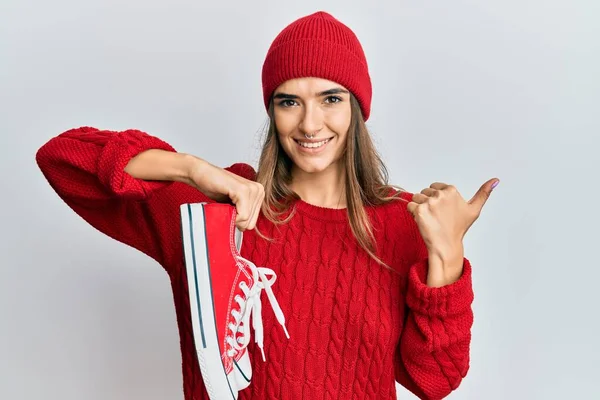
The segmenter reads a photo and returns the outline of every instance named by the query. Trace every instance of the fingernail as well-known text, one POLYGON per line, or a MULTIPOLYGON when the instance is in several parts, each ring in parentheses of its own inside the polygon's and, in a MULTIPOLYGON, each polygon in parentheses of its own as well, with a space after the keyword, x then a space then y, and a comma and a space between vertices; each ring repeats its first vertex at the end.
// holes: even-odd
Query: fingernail
POLYGON ((499 184, 499 180, 497 180, 492 184, 491 188, 493 189, 499 184))

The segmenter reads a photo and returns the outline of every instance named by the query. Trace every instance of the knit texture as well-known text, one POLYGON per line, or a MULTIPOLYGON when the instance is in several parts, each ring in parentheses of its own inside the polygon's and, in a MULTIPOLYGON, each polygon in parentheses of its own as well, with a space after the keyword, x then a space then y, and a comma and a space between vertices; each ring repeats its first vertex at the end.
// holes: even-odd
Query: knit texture
MULTIPOLYGON (((456 283, 440 288, 426 287, 427 252, 414 220, 401 201, 367 209, 378 244, 377 254, 392 268, 387 270, 368 257, 353 238, 345 211, 318 207, 299 200, 295 203, 294 216, 288 224, 276 227, 261 217, 257 227, 274 241, 266 242, 251 231, 245 233, 241 254, 258 265, 274 269, 278 276, 273 289, 285 315, 291 339, 286 338, 263 295, 264 342, 267 360, 263 361, 253 341, 248 348, 254 372, 250 387, 240 392, 240 400, 289 399, 396 399, 395 380, 423 399, 441 399, 458 387, 469 367, 469 349, 473 316, 471 306, 473 299, 470 263, 465 258, 463 275, 456 283)), ((45 177, 61 198, 81 217, 101 232, 146 254, 163 266, 170 278, 180 336, 185 400, 208 400, 195 353, 180 228, 179 204, 212 201, 190 186, 175 182, 152 182, 135 179, 122 170, 131 158, 148 148, 176 151, 162 140, 137 130, 119 132, 103 131, 92 128, 80 128, 65 132, 49 141, 37 151, 36 160, 45 177)), ((237 163, 226 169, 250 180, 256 174, 250 165, 237 163)), ((408 201, 412 195, 404 192, 403 198, 408 201)))
POLYGON ((284 82, 291 79, 306 77, 316 77, 333 81, 347 88, 357 98, 365 121, 369 119, 372 95, 372 87, 366 58, 362 47, 358 39, 352 30, 328 13, 322 12, 317 12, 294 21, 286 27, 276 36, 269 49, 263 65, 262 75, 264 104, 268 111, 271 97, 275 89, 284 82))

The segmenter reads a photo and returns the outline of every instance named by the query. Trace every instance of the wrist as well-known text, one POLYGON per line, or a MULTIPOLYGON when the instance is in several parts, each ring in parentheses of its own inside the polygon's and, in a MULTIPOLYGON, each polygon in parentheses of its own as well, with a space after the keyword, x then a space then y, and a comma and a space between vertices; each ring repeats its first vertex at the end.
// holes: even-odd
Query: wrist
POLYGON ((464 248, 463 244, 460 240, 459 242, 445 244, 443 245, 432 246, 427 249, 429 257, 433 258, 437 258, 447 264, 455 260, 464 256, 464 248))
POLYGON ((454 283, 461 277, 463 271, 464 257, 463 245, 457 246, 459 245, 442 250, 440 249, 430 250, 428 256, 428 266, 427 285, 431 287, 439 287, 454 283))

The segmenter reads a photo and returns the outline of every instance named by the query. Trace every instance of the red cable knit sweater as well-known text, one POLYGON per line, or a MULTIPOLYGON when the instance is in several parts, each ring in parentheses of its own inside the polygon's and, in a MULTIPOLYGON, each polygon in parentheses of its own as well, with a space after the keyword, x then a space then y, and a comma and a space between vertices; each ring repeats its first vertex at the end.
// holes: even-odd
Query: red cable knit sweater
MULTIPOLYGON (((473 297, 470 264, 465 258, 463 275, 456 283, 440 288, 426 287, 427 252, 415 222, 402 201, 367 209, 375 229, 379 255, 394 271, 381 267, 362 250, 352 236, 345 210, 325 209, 299 201, 295 204, 297 212, 290 222, 278 230, 264 218, 259 218, 258 227, 276 241, 269 244, 250 231, 244 235, 242 255, 259 265, 274 269, 278 276, 273 290, 285 315, 291 339, 286 338, 268 305, 264 304, 263 316, 266 363, 251 341, 249 348, 254 374, 250 387, 240 392, 240 399, 396 399, 395 380, 423 399, 441 399, 457 387, 468 370, 473 297)), ((191 187, 178 182, 153 182, 134 179, 123 171, 130 158, 143 151, 154 148, 175 151, 170 145, 157 138, 136 130, 120 132, 101 131, 94 128, 80 128, 68 131, 52 139, 37 152, 36 159, 42 172, 58 195, 81 217, 100 231, 147 254, 165 268, 170 278, 181 341, 184 392, 186 400, 207 399, 194 350, 180 234, 179 204, 211 200, 191 187)), ((254 179, 254 170, 247 164, 235 164, 226 169, 249 179, 254 179)))

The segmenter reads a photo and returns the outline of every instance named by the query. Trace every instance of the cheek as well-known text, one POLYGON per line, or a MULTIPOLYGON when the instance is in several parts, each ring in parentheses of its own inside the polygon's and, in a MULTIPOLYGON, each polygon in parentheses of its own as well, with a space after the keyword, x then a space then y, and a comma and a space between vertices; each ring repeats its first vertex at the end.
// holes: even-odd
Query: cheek
POLYGON ((275 113, 274 118, 275 126, 281 137, 282 136, 289 136, 293 130, 296 125, 293 116, 288 113, 275 113))
POLYGON ((337 133, 341 139, 345 141, 350 125, 351 119, 351 112, 349 108, 340 111, 330 116, 329 123, 330 129, 337 133))

